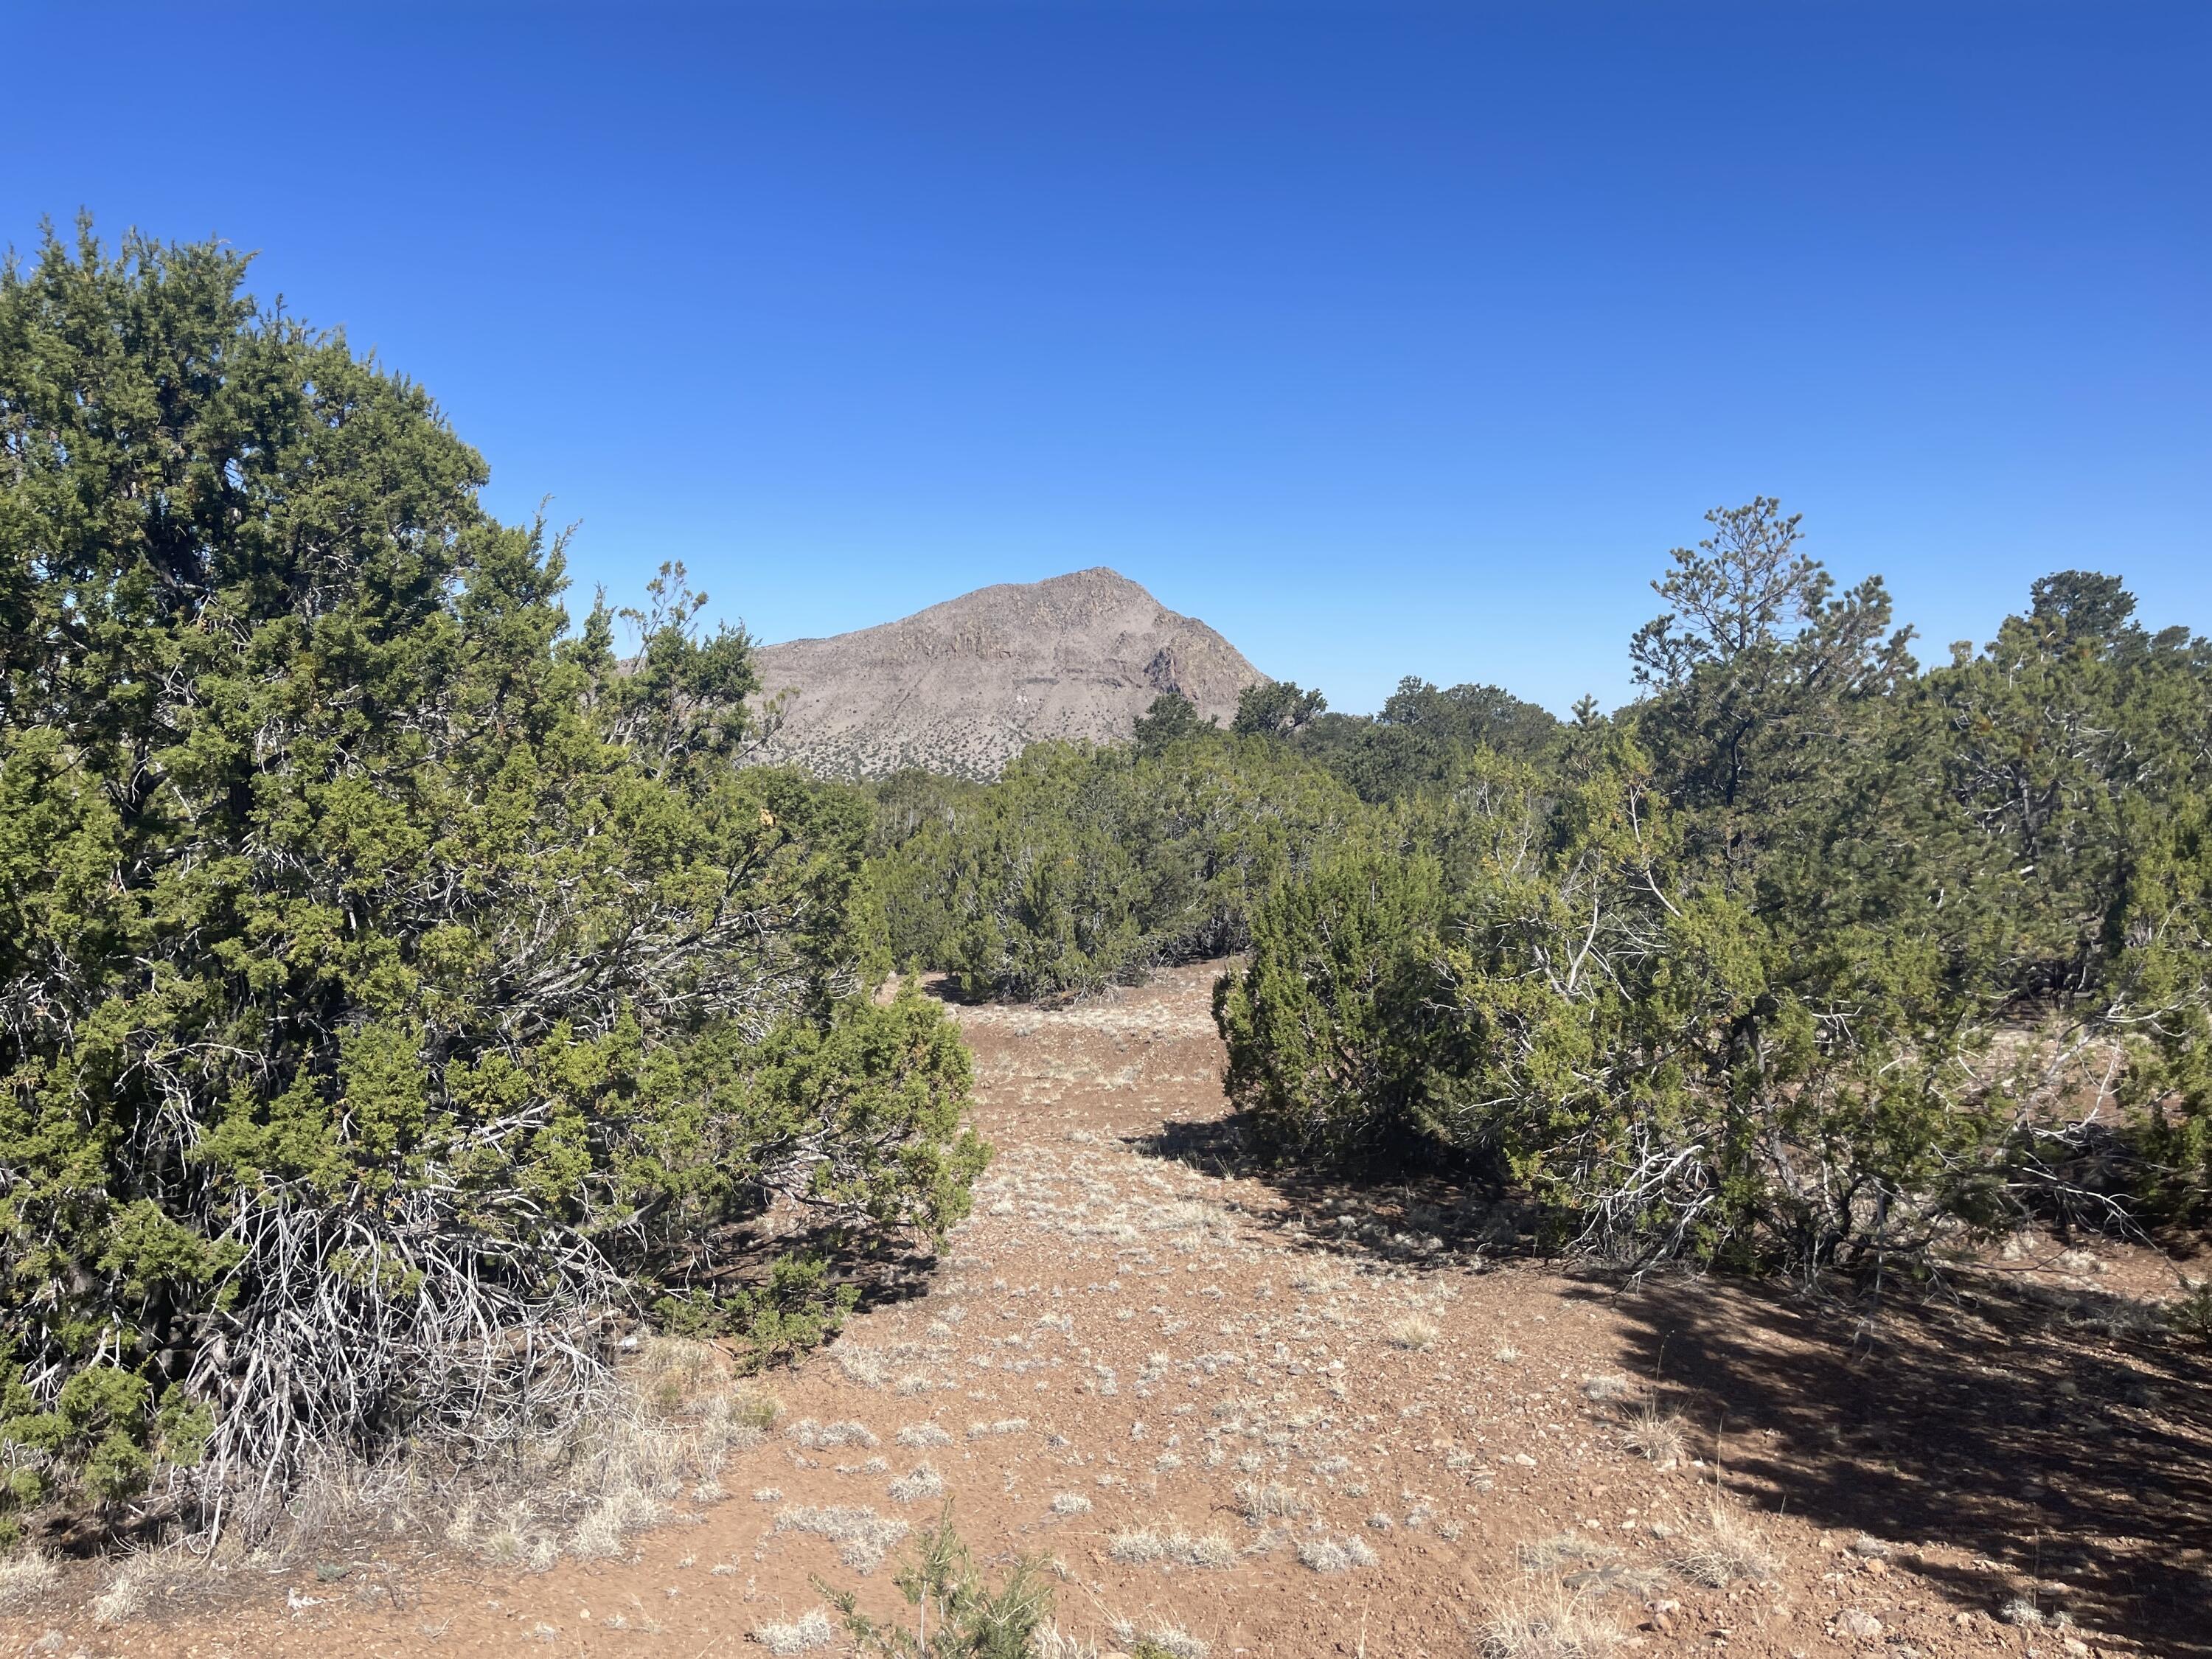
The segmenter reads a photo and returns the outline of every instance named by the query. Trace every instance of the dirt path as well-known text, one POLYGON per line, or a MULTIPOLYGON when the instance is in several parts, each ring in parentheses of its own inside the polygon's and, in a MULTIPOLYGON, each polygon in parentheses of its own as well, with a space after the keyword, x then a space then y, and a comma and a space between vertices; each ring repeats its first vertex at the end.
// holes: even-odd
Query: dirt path
MULTIPOLYGON (((742 1659, 759 1631, 819 1607, 816 1574, 888 1606, 891 1532, 934 1516, 940 1486, 980 1556, 1038 1552, 1056 1562, 1060 1628, 1107 1652, 1146 1632, 1187 1654, 1460 1656, 1493 1603, 1562 1578, 1642 1652, 1978 1654, 2212 1653, 2211 1501, 2202 1364, 2079 1319, 2045 1342, 2001 1296, 1954 1328, 1925 1321, 1874 1337, 1772 1297, 1682 1283, 1631 1298, 1508 1259, 1512 1214, 1468 1207, 1445 1189, 1334 1194, 1243 1173, 1225 1125, 1206 969, 1191 969, 1115 1002, 1068 1012, 961 1009, 979 1061, 979 1117, 1000 1153, 926 1294, 862 1314, 832 1348, 775 1382, 782 1425, 724 1468, 721 1498, 691 1498, 623 1559, 531 1571, 404 1555, 318 1562, 233 1585, 222 1607, 100 1626, 87 1613, 90 1568, 7 1626, 10 1651, 220 1656, 530 1653, 742 1659), (1668 1413, 1652 1428, 1659 1459, 1627 1443, 1647 1410, 1668 1413), (2005 1623, 2011 1600, 2078 1625, 2005 1623), (2084 1401, 2069 1355, 2102 1393, 2084 1401), (1977 1426, 1976 1399, 2010 1427, 1977 1426)), ((2083 1267, 2074 1308, 2102 1307, 2083 1267)))

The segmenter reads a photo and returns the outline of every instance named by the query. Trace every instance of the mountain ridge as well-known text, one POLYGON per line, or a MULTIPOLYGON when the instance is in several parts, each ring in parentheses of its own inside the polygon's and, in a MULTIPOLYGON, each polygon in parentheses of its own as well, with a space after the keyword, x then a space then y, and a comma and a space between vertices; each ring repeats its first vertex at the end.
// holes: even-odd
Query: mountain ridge
POLYGON ((1139 584, 1103 565, 1028 583, 997 583, 931 605, 904 617, 840 635, 761 647, 755 655, 764 700, 781 697, 779 722, 761 757, 772 763, 799 764, 823 776, 878 777, 908 766, 979 778, 994 777, 1029 743, 1054 738, 1103 742, 1123 740, 1155 696, 1172 690, 1190 698, 1202 716, 1229 720, 1243 688, 1267 680, 1223 635, 1201 621, 1168 609, 1139 584))

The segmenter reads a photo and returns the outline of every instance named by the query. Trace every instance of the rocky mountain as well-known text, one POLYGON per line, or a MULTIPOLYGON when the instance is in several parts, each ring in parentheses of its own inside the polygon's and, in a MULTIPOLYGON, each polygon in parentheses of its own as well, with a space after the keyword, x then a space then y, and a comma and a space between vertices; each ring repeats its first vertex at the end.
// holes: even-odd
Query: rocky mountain
POLYGON ((1103 566, 1031 583, 988 586, 889 623, 827 638, 763 647, 755 658, 764 694, 783 693, 782 719, 763 758, 802 764, 823 776, 875 777, 909 766, 978 778, 994 777, 1029 743, 1050 738, 1121 740, 1159 693, 1176 690, 1226 724, 1243 689, 1267 678, 1206 623, 1164 608, 1145 588, 1103 566))

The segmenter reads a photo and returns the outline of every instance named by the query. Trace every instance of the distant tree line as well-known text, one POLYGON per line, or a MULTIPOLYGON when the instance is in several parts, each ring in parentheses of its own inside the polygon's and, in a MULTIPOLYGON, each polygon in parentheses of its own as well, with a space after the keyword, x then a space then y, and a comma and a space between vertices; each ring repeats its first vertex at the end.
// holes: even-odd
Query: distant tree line
POLYGON ((1637 1263, 1681 1257, 1746 1268, 1911 1273, 2027 1218, 2137 1227, 2201 1213, 2212 1178, 2212 646, 2180 627, 2148 632, 2118 578, 2081 570, 2043 578, 1989 643, 1923 668, 1878 577, 1840 592, 1775 501, 1711 513, 1711 533, 1654 583, 1664 610, 1629 643, 1641 696, 1609 718, 1586 702, 1567 723, 1494 687, 1405 682, 1373 720, 1329 714, 1320 695, 1283 682, 1253 688, 1226 731, 1164 696, 1124 748, 1034 750, 999 784, 959 791, 907 778, 880 787, 874 878, 896 957, 951 971, 968 994, 1025 999, 1081 994, 1165 963, 1239 951, 1217 996, 1232 1093, 1262 1149, 1298 1164, 1382 1170, 1443 1156, 1537 1197, 1556 1246, 1637 1263))
POLYGON ((1036 744, 991 786, 962 786, 907 774, 878 787, 878 849, 869 869, 891 960, 947 970, 965 995, 1027 1000, 1077 996, 1139 978, 1159 965, 1225 957, 1249 945, 1249 918, 1258 900, 1352 830, 1363 807, 1336 778, 1274 742, 1207 729, 1173 738, 1144 728, 1132 745, 1036 744))

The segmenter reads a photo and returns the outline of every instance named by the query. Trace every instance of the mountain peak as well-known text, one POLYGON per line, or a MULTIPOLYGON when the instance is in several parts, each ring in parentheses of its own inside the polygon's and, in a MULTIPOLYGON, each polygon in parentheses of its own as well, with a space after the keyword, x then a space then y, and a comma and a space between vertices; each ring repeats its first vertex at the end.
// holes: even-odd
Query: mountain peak
POLYGON ((1125 739, 1153 698, 1164 690, 1188 696, 1203 714, 1227 720, 1243 688, 1266 679, 1226 640, 1202 622, 1165 609, 1140 585, 1103 565, 1031 582, 993 585, 897 620, 837 636, 764 647, 756 657, 764 693, 784 694, 783 719, 767 757, 801 764, 823 775, 878 776, 909 766, 982 778, 994 776, 1029 743, 1054 738, 1101 742, 1125 739))

